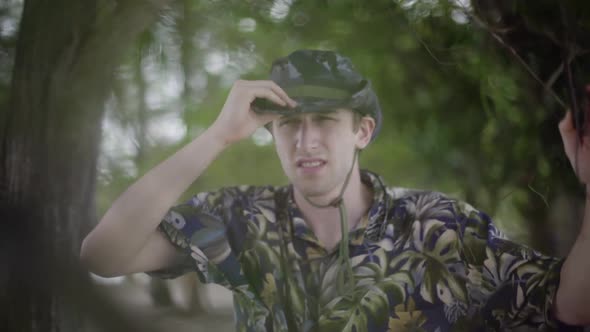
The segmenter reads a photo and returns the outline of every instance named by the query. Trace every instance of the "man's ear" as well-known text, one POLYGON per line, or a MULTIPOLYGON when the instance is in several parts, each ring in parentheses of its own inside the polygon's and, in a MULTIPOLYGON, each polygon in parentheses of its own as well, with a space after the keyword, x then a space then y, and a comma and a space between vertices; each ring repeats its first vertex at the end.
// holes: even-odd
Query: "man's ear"
POLYGON ((358 138, 356 146, 357 148, 362 150, 370 143, 373 131, 375 130, 375 120, 371 117, 365 116, 360 119, 357 134, 357 138, 358 138))

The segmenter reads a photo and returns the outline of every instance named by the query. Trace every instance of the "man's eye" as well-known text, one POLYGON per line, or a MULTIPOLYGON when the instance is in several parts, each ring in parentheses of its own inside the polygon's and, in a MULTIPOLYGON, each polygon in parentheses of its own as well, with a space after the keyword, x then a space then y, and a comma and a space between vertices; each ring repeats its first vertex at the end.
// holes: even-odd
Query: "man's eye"
POLYGON ((315 119, 318 121, 326 121, 333 120, 335 119, 330 117, 324 116, 320 116, 315 119))
POLYGON ((279 122, 279 126, 288 125, 296 124, 297 123, 297 119, 287 119, 283 120, 279 122))

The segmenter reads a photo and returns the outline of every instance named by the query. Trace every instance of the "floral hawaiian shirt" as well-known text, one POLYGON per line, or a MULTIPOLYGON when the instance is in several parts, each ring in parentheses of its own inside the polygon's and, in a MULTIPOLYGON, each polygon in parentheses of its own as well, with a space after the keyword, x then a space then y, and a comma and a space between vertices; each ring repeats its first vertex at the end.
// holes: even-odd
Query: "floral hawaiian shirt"
POLYGON ((195 270, 201 281, 221 284, 233 292, 237 331, 501 331, 524 325, 541 329, 566 328, 553 318, 551 308, 559 281, 562 259, 545 256, 527 247, 510 242, 496 229, 488 216, 465 203, 436 192, 386 187, 380 177, 368 171, 362 171, 362 181, 373 188, 374 198, 369 212, 349 235, 349 260, 352 267, 353 285, 342 289, 340 281, 343 272, 337 250, 326 250, 314 235, 294 202, 291 187, 245 186, 225 188, 218 191, 198 194, 184 204, 172 208, 158 227, 186 258, 181 264, 149 273, 167 279, 195 270))

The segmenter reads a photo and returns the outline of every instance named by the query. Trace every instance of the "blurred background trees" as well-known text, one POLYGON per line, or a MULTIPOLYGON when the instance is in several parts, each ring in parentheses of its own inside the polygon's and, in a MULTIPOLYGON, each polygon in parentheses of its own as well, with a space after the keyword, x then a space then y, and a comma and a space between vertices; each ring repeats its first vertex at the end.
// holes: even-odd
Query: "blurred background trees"
MULTIPOLYGON (((573 63, 578 80, 589 82, 587 33, 590 26, 589 6, 584 1, 540 2, 477 0, 324 0, 320 1, 268 0, 93 1, 84 5, 65 0, 48 5, 33 0, 0 3, 0 104, 2 108, 2 197, 9 197, 2 220, 12 241, 10 255, 15 266, 33 266, 44 257, 51 262, 57 257, 75 257, 82 238, 122 191, 146 171, 201 133, 216 117, 235 78, 265 79, 272 60, 301 48, 335 49, 351 57, 358 69, 371 79, 385 112, 382 132, 361 157, 361 166, 381 174, 390 185, 440 190, 465 200, 489 213, 510 237, 549 254, 566 255, 581 221, 582 193, 562 151, 557 125, 564 112, 562 103, 571 104, 564 63, 573 63), (21 247, 36 248, 27 255, 21 247), (51 247, 46 257, 37 253, 51 247)), ((230 148, 191 186, 184 199, 198 192, 236 184, 286 184, 269 134, 262 128, 249 139, 230 148)), ((137 276, 100 288, 139 289, 146 302, 170 308, 182 301, 185 313, 211 312, 207 288, 197 287, 194 276, 177 283, 150 281, 137 276)), ((48 322, 67 330, 67 317, 45 310, 45 301, 39 308, 48 322)), ((40 264, 37 269, 30 283, 42 280, 46 265, 40 264)), ((102 284, 115 282, 98 279, 102 284)))

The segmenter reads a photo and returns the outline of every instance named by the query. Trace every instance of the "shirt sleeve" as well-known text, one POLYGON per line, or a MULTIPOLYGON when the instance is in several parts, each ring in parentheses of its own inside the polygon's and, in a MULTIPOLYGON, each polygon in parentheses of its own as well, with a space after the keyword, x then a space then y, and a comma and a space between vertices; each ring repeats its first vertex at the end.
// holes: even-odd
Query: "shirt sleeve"
POLYGON ((528 247, 508 240, 504 234, 496 228, 490 217, 465 203, 458 203, 458 217, 463 233, 463 252, 468 263, 468 279, 467 288, 471 302, 481 309, 480 314, 486 326, 499 330, 510 329, 524 325, 541 329, 557 329, 561 331, 581 331, 580 328, 563 324, 554 317, 552 309, 560 279, 560 272, 564 259, 544 255, 528 247))
POLYGON ((202 193, 198 194, 185 203, 174 207, 169 210, 158 227, 159 231, 175 246, 183 258, 178 264, 167 268, 148 272, 150 276, 162 278, 174 278, 189 272, 196 272, 200 280, 205 283, 215 283, 231 288, 244 283, 239 258, 242 239, 239 235, 246 236, 246 224, 243 219, 243 214, 246 198, 243 192, 237 188, 224 188, 219 191, 202 193))

